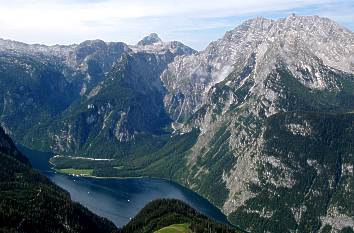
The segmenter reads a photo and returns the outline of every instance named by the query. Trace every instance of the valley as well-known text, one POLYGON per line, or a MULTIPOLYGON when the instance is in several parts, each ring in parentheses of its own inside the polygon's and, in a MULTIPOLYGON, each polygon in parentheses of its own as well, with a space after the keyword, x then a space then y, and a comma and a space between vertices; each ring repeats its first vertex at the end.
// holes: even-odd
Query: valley
MULTIPOLYGON (((19 151, 9 136, 0 127, 0 158, 2 162, 0 166, 0 174, 2 178, 0 182, 0 231, 5 233, 10 232, 36 232, 40 233, 65 232, 89 232, 96 233, 100 232, 121 233, 137 232, 144 233, 154 232, 172 225, 184 224, 185 228, 197 232, 211 231, 220 232, 243 232, 230 226, 219 223, 201 214, 181 201, 173 199, 162 199, 151 201, 158 191, 155 187, 162 188, 161 182, 154 186, 152 180, 146 180, 145 185, 141 179, 135 180, 122 180, 124 184, 117 181, 117 185, 112 185, 112 180, 106 181, 108 184, 101 183, 102 180, 81 178, 55 174, 48 164, 49 153, 36 152, 20 147, 31 157, 30 161, 19 151), (142 192, 151 199, 144 202, 150 202, 144 207, 133 208, 133 203, 140 198, 125 199, 132 194, 137 194, 142 192), (127 224, 119 228, 107 219, 94 214, 89 209, 116 222, 116 224, 127 224), (121 203, 128 203, 129 207, 125 209, 120 205, 116 206, 120 197, 124 199, 121 203), (31 163, 41 170, 41 174, 32 168, 31 163), (146 195, 149 190, 154 195, 146 195), (64 187, 68 192, 55 184, 64 187), (72 200, 79 201, 82 205, 72 200)), ((190 201, 195 204, 200 200, 200 206, 213 207, 205 200, 189 191, 192 197, 197 197, 190 201)), ((210 216, 213 212, 210 207, 201 211, 207 212, 211 210, 210 216)), ((171 191, 172 184, 165 187, 171 191)), ((218 215, 223 216, 220 212, 214 212, 218 215)), ((143 206, 147 203, 139 203, 143 206)))

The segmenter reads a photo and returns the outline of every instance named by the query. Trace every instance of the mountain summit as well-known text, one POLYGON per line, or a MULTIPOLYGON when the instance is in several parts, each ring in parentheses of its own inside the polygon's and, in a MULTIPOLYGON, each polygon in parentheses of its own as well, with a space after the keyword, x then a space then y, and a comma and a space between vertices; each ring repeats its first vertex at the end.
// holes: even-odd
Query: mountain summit
POLYGON ((195 53, 197 52, 193 49, 189 47, 178 41, 167 41, 169 42, 162 41, 160 37, 155 33, 151 33, 151 34, 145 37, 135 45, 131 45, 130 48, 135 52, 140 52, 156 54, 173 54, 173 56, 178 55, 190 55, 195 53))
MULTIPOLYGON (((345 72, 354 73, 354 33, 349 30, 326 18, 315 16, 298 16, 293 14, 285 18, 274 20, 258 17, 246 21, 234 29, 228 32, 221 38, 211 43, 205 50, 190 56, 178 57, 161 76, 168 90, 168 94, 165 99, 167 107, 172 118, 180 122, 190 117, 191 113, 196 111, 202 104, 210 87, 223 80, 237 67, 243 66, 245 61, 252 58, 259 71, 266 71, 274 65, 275 59, 281 56, 284 62, 314 63, 320 60, 323 64, 345 72)), ((314 79, 310 85, 319 89, 322 84, 314 79)))
POLYGON ((200 132, 194 145, 186 153, 186 169, 181 180, 187 185, 219 205, 232 221, 251 232, 321 232, 324 227, 339 230, 348 227, 354 227, 353 212, 345 207, 351 205, 353 199, 349 200, 354 194, 353 184, 353 151, 350 146, 353 141, 350 123, 353 119, 354 101, 354 33, 330 20, 316 16, 301 16, 291 15, 285 19, 272 20, 259 17, 245 22, 233 30, 226 33, 224 37, 212 43, 203 51, 189 56, 177 57, 161 77, 167 89, 167 94, 164 101, 171 118, 181 123, 180 134, 185 134, 196 129, 200 132))
POLYGON ((151 34, 145 37, 140 41, 139 41, 137 45, 139 46, 143 46, 150 45, 157 43, 161 43, 163 41, 159 38, 158 34, 154 33, 151 33, 151 34))

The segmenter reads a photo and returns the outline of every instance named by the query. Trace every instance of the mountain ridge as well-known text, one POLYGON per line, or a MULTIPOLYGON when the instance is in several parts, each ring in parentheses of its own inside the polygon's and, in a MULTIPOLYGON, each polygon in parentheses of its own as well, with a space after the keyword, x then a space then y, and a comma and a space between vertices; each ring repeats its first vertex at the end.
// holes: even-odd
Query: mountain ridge
MULTIPOLYGON (((279 38, 286 37, 282 40, 292 40, 295 42, 298 38, 302 43, 309 44, 307 48, 310 52, 319 46, 311 46, 309 43, 316 44, 320 34, 324 43, 329 46, 320 45, 326 53, 320 58, 327 57, 325 58, 333 57, 332 60, 323 61, 328 64, 340 69, 340 70, 353 72, 353 55, 350 55, 354 45, 354 36, 352 32, 325 18, 321 18, 317 16, 299 16, 291 15, 284 19, 274 20, 270 20, 260 17, 245 21, 244 23, 232 30, 227 32, 224 37, 211 43, 205 50, 188 57, 181 57, 171 64, 162 76, 162 79, 169 90, 170 94, 165 97, 165 102, 167 110, 171 106, 175 106, 178 112, 169 112, 173 119, 179 121, 179 117, 184 116, 183 119, 188 118, 192 112, 190 109, 197 109, 203 101, 205 97, 197 93, 206 94, 210 87, 226 78, 228 74, 233 70, 232 65, 236 64, 240 64, 248 58, 255 49, 259 49, 258 56, 262 57, 267 47, 279 38), (338 56, 341 50, 349 59, 344 64, 340 64, 341 59, 338 56), (315 39, 307 41, 305 35, 315 39), (184 88, 196 88, 195 90, 191 89, 184 90, 184 88), (338 49, 337 57, 330 54, 336 54, 338 49), (340 46, 348 48, 343 50, 340 46), (311 34, 309 30, 315 30, 311 34), (341 36, 337 39, 337 34, 341 36), (182 100, 178 99, 183 96, 182 100), (332 32, 334 36, 330 36, 332 32), (335 43, 331 41, 337 40, 335 43), (180 109, 183 105, 184 109, 180 109), (187 83, 190 81, 194 83, 187 83)), ((313 51, 317 54, 321 55, 321 51, 313 51)))

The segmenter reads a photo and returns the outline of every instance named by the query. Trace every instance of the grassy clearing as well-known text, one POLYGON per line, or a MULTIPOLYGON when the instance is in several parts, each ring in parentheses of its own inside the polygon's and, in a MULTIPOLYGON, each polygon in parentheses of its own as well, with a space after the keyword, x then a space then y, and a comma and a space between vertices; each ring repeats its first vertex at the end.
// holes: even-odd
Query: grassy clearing
POLYGON ((156 233, 192 233, 192 232, 189 227, 189 224, 176 224, 165 227, 155 232, 156 233))
POLYGON ((68 169, 58 169, 59 172, 72 175, 89 176, 91 176, 93 172, 93 169, 76 169, 70 168, 68 169))

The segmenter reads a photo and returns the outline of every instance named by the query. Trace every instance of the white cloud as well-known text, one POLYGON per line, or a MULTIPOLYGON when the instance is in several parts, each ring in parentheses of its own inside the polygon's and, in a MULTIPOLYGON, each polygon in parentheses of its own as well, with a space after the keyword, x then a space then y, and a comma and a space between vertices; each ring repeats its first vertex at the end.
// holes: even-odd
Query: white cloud
POLYGON ((239 17, 248 15, 252 16, 270 12, 289 11, 296 9, 317 5, 336 4, 334 0, 294 0, 290 1, 278 0, 221 0, 217 1, 213 0, 118 0, 46 0, 16 0, 8 1, 0 0, 0 37, 14 39, 29 42, 37 42, 50 44, 79 42, 86 39, 101 38, 105 40, 122 41, 134 43, 144 35, 152 31, 160 33, 164 37, 170 40, 174 36, 199 47, 205 46, 207 39, 216 38, 221 32, 213 32, 218 29, 223 30, 233 28, 239 21, 239 17), (194 35, 202 30, 205 34, 194 35), (233 19, 224 20, 229 17, 233 19))

